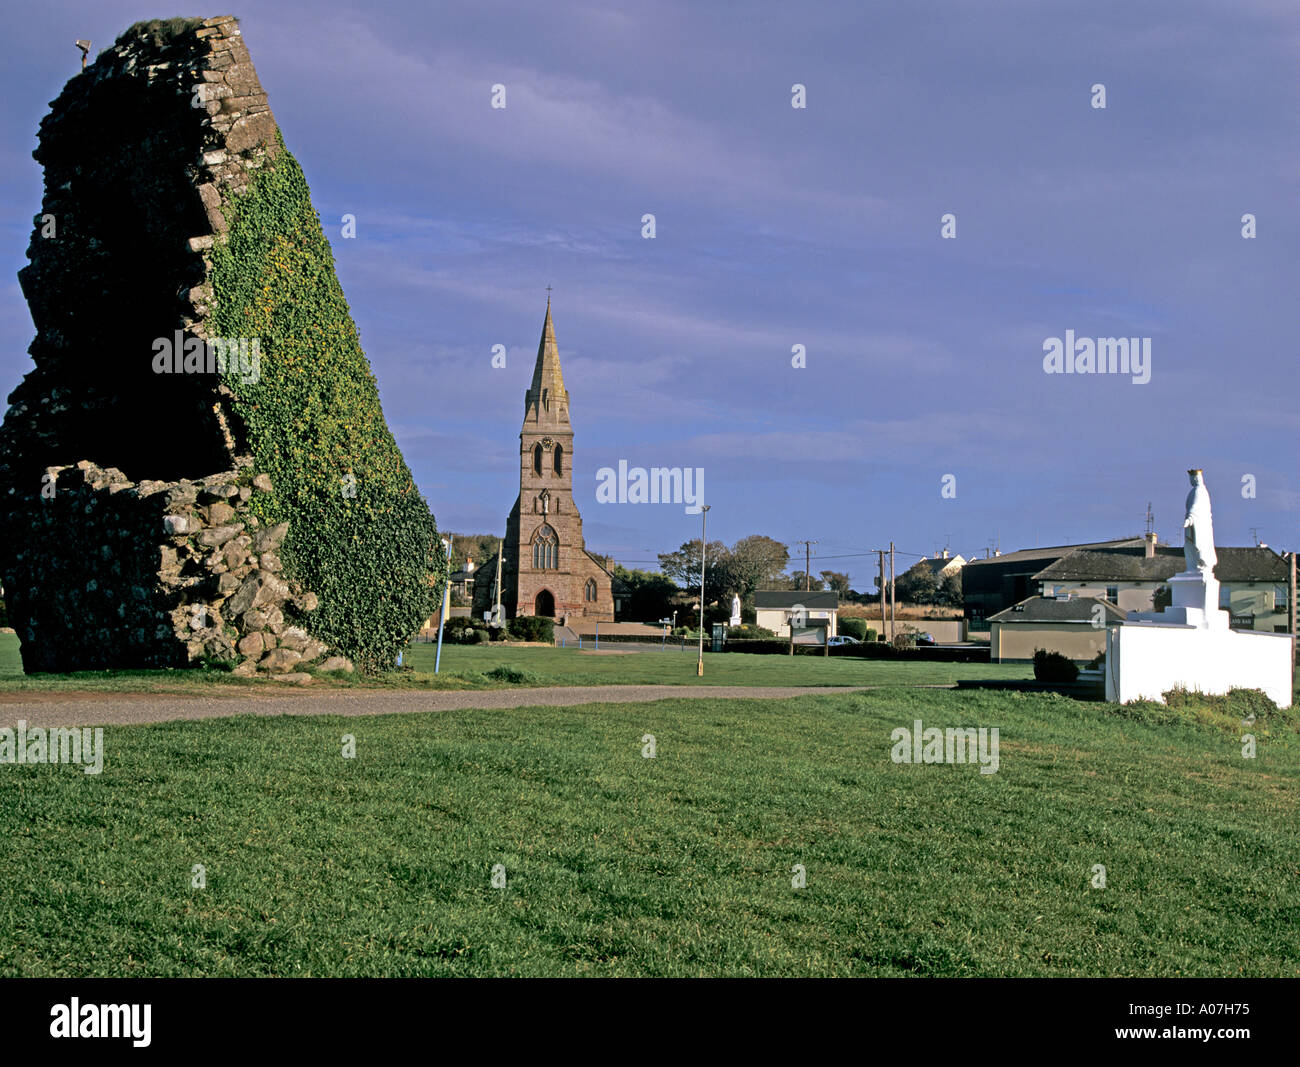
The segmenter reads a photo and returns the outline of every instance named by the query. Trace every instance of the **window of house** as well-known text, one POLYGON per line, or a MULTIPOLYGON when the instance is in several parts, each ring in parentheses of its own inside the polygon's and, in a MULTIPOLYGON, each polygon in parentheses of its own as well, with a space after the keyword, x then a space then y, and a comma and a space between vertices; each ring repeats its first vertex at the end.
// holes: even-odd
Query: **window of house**
POLYGON ((1219 591, 1219 607, 1222 609, 1229 609, 1231 605, 1231 589, 1226 585, 1221 585, 1219 591))
POLYGON ((1283 584, 1275 584, 1273 588, 1274 611, 1288 611, 1288 587, 1283 584))
POLYGON ((561 445, 557 444, 554 451, 554 472, 558 475, 563 474, 563 455, 564 451, 561 445))
POLYGON ((1118 600, 1119 586, 1106 586, 1106 600, 1113 604, 1117 604, 1118 600))
POLYGON ((594 579, 588 579, 585 590, 585 599, 589 602, 595 602, 597 599, 597 584, 594 579))
POLYGON ((539 443, 535 445, 533 452, 533 463, 535 474, 540 476, 543 472, 543 450, 541 444, 539 443))

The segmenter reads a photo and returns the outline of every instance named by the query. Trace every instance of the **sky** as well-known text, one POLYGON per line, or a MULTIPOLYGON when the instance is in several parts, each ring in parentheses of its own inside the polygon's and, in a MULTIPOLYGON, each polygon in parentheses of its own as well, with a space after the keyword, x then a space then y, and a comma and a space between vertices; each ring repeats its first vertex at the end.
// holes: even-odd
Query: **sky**
POLYGON ((286 143, 303 166, 392 428, 442 531, 501 533, 518 489, 518 436, 549 287, 575 433, 574 488, 590 549, 643 569, 700 532, 700 517, 675 504, 597 503, 597 471, 616 466, 703 468, 710 540, 765 534, 787 543, 814 539, 812 570, 848 571, 857 590, 873 586, 878 548, 896 544, 900 569, 945 547, 964 556, 1141 534, 1149 501, 1161 540, 1180 545, 1188 467, 1204 467, 1219 544, 1300 548, 1296 388, 1300 7, 1291 0, 1200 2, 689 3, 258 3, 197 13, 132 2, 43 0, 7 22, 0 133, 0 377, 7 394, 29 369, 33 326, 17 281, 41 198, 41 168, 30 158, 39 121, 80 62, 74 39, 91 38, 93 55, 139 18, 235 13, 286 143), (1073 336, 1149 338, 1151 376, 1045 373, 1044 342, 1073 336), (356 238, 342 237, 342 215, 355 215, 356 238), (505 346, 506 367, 492 367, 493 345, 505 346), (942 237, 944 215, 955 216, 955 237, 942 237))

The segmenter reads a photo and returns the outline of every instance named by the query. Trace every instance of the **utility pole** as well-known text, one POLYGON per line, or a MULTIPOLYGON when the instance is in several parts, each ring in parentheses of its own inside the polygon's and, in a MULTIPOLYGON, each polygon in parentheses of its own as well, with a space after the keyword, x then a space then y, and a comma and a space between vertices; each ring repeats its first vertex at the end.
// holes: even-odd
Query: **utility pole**
POLYGON ((1292 636, 1292 685, 1294 690, 1296 678, 1296 643, 1297 609, 1296 601, 1297 585, 1297 559, 1296 552, 1289 552, 1289 579, 1288 622, 1289 630, 1292 636))
POLYGON ((818 540, 804 540, 802 541, 795 541, 796 544, 801 543, 805 544, 806 555, 805 578, 805 591, 810 591, 810 549, 812 544, 820 543, 818 540))
POLYGON ((705 581, 705 561, 707 544, 705 535, 707 512, 711 505, 703 505, 701 510, 702 520, 701 551, 700 615, 699 656, 697 666, 697 676, 702 677, 703 673, 704 614, 705 599, 704 595, 705 581))
POLYGON ((896 608, 895 569, 895 551, 894 542, 891 541, 889 550, 890 558, 890 641, 893 641, 895 634, 896 608))
POLYGON ((493 618, 498 626, 503 626, 504 622, 501 598, 502 563, 504 548, 504 537, 499 545, 495 586, 494 613, 493 618))
POLYGON ((879 557, 879 579, 881 622, 881 635, 884 636, 886 632, 886 588, 885 581, 884 550, 877 550, 879 557))

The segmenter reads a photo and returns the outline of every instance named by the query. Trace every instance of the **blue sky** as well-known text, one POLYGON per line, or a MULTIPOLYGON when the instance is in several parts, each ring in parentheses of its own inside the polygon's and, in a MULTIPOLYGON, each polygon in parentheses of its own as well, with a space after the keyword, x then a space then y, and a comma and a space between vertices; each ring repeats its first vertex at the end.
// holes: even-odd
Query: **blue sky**
MULTIPOLYGON (((235 13, 287 143, 304 166, 393 429, 442 529, 499 533, 517 491, 517 437, 549 285, 575 428, 574 485, 590 548, 642 567, 699 532, 682 507, 596 503, 597 469, 618 464, 705 468, 710 538, 818 539, 813 569, 848 570, 857 589, 871 587, 876 547, 895 541, 902 566, 946 543, 963 554, 1137 534, 1151 500, 1161 538, 1180 545, 1186 467, 1205 467, 1220 543, 1300 547, 1296 388, 1300 5, 1272 0, 1148 3, 568 3, 241 3, 235 13), (1072 329, 1078 337, 1151 337, 1152 379, 1044 374, 1043 341, 1072 329), (945 212, 957 215, 957 238, 939 237, 945 212), (791 108, 792 84, 807 86, 807 109, 791 108), (357 238, 340 238, 342 214, 356 215, 357 238), (657 216, 656 239, 641 238, 643 213, 657 216), (507 346, 507 368, 491 368, 492 345, 507 346), (490 108, 491 87, 506 85, 506 109, 490 108), (1258 237, 1241 238, 1244 213, 1257 216, 1258 237), (807 368, 791 368, 793 344, 806 345, 807 368), (1106 109, 1090 106, 1095 83, 1106 85, 1106 109), (956 475, 956 497, 940 495, 945 474, 956 475)), ((10 391, 30 366, 31 321, 16 281, 40 199, 40 170, 30 156, 40 118, 78 64, 77 36, 104 47, 134 20, 183 13, 140 3, 47 1, 8 21, 0 150, 4 154, 0 255, 0 377, 10 391)))

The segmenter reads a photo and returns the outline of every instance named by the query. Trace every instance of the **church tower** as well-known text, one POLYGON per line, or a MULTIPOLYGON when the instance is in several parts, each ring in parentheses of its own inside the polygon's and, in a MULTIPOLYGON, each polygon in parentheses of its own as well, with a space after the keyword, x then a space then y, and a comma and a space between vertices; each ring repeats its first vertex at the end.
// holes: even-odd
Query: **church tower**
MULTIPOLYGON (((519 495, 508 518, 502 561, 502 601, 507 617, 538 615, 613 622, 615 613, 612 576, 586 551, 581 518, 572 494, 573 429, 570 420, 570 397, 565 387, 548 296, 544 322, 531 383, 525 394, 523 423, 519 435, 519 495)), ((475 615, 491 605, 480 596, 476 582, 475 615)))

